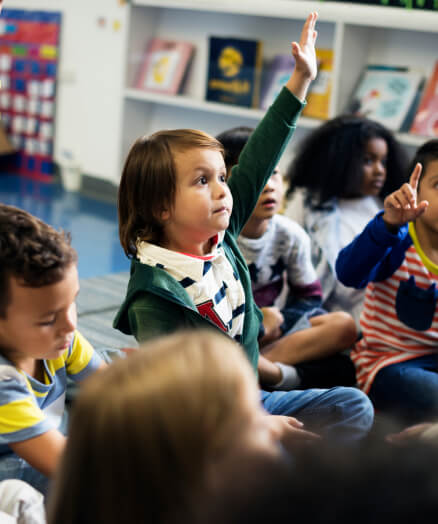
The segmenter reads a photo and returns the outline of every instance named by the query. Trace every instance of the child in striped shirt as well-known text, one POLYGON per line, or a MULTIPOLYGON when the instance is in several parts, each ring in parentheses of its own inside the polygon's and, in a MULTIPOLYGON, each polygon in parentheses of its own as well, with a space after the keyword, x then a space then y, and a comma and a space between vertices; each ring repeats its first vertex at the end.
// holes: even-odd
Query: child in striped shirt
POLYGON ((63 420, 67 377, 80 381, 105 365, 89 343, 76 330, 77 319, 75 301, 79 288, 77 269, 77 254, 70 244, 69 237, 22 210, 11 206, 0 204, 0 454, 0 481, 13 478, 23 480, 43 492, 47 489, 47 481, 55 471, 66 440, 60 429, 63 420))
POLYGON ((360 319, 363 337, 356 345, 351 355, 356 367, 358 384, 368 394, 378 410, 399 417, 405 422, 414 423, 438 416, 438 318, 436 286, 438 282, 438 140, 434 139, 427 142, 419 148, 413 161, 413 169, 409 182, 385 198, 383 211, 377 214, 358 237, 340 252, 336 265, 338 277, 344 285, 366 289, 364 308, 360 319))

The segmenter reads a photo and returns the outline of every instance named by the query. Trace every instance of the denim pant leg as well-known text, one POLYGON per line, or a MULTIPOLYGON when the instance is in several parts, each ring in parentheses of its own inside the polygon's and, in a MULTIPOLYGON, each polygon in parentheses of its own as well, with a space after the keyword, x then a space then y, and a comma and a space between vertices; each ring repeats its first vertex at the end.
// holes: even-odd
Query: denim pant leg
POLYGON ((438 356, 434 354, 413 359, 384 367, 377 374, 373 382, 369 395, 376 409, 385 414, 401 418, 405 422, 411 424, 438 417, 438 356))
POLYGON ((26 482, 32 486, 44 495, 47 494, 49 483, 49 479, 31 466, 25 460, 13 453, 1 456, 0 459, 0 481, 11 479, 18 479, 26 482))
POLYGON ((335 387, 328 389, 316 389, 268 392, 264 391, 261 392, 263 406, 270 414, 292 416, 304 423, 306 429, 317 432, 325 437, 338 442, 352 442, 364 438, 372 427, 374 416, 373 407, 368 397, 358 389, 346 387, 335 387))

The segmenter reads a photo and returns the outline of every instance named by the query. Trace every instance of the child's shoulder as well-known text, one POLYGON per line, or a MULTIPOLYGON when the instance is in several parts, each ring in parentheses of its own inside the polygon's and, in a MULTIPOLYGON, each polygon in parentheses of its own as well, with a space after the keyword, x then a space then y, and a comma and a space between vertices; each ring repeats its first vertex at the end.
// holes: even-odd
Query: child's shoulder
POLYGON ((7 390, 14 389, 21 389, 22 387, 27 388, 27 382, 24 374, 19 371, 11 362, 1 355, 0 356, 0 395, 7 390))
POLYGON ((293 239, 297 241, 307 242, 309 240, 309 236, 304 229, 299 223, 292 219, 282 214, 275 214, 272 223, 274 227, 277 234, 285 234, 289 236, 293 239))

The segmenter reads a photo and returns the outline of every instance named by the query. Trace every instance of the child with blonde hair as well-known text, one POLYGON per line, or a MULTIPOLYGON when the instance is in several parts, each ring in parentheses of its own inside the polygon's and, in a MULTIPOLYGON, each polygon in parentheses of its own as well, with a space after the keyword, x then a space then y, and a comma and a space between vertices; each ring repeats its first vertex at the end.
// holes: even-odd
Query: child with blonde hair
MULTIPOLYGON (((218 330, 241 344, 264 386, 290 390, 289 378, 279 366, 259 356, 258 339, 261 315, 254 302, 247 265, 237 246, 236 239, 251 213, 261 192, 291 136, 309 86, 316 73, 315 42, 316 13, 311 13, 304 24, 300 42, 291 44, 296 66, 289 80, 253 134, 242 154, 228 185, 222 145, 213 137, 200 131, 186 130, 162 131, 136 141, 126 159, 119 188, 119 232, 122 245, 127 255, 132 258, 131 275, 126 297, 114 322, 115 327, 141 341, 180 329, 208 327, 218 330)), ((263 405, 272 414, 296 414, 325 420, 327 432, 344 440, 361 438, 369 429, 373 419, 372 409, 368 399, 355 389, 262 392, 263 405)), ((296 424, 284 426, 285 431, 296 432, 296 424)))
POLYGON ((217 511, 222 511, 218 502, 227 494, 227 485, 233 484, 233 490, 241 496, 262 484, 257 480, 266 468, 281 468, 285 458, 278 432, 260 405, 256 376, 238 344, 215 333, 199 330, 169 335, 148 343, 126 359, 120 359, 91 379, 81 389, 73 409, 68 443, 55 485, 49 513, 49 524, 82 524, 86 522, 113 524, 127 522, 170 523, 211 521, 217 511))

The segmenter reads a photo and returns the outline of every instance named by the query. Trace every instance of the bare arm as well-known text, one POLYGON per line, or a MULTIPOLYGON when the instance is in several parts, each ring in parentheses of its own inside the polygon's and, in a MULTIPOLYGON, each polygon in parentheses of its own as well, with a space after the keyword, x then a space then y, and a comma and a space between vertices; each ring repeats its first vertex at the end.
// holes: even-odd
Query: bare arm
POLYGON ((36 469, 48 477, 52 477, 55 472, 66 443, 66 438, 59 430, 52 429, 36 437, 19 442, 9 444, 10 448, 19 456, 25 460, 36 469))

